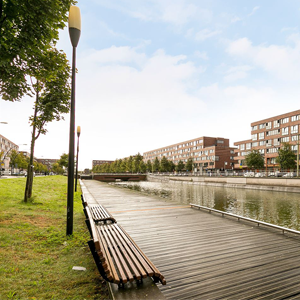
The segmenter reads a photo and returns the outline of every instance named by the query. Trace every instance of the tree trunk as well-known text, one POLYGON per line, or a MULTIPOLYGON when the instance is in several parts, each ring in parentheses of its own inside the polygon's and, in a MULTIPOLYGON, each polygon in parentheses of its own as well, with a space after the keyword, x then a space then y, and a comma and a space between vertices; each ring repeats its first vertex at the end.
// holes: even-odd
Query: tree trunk
POLYGON ((33 165, 34 149, 36 137, 35 138, 36 129, 36 125, 37 109, 38 105, 39 95, 38 89, 37 88, 36 97, 35 107, 33 123, 32 138, 31 142, 30 159, 28 166, 27 173, 26 187, 25 188, 24 202, 27 202, 30 197, 31 199, 32 194, 33 180, 33 165))

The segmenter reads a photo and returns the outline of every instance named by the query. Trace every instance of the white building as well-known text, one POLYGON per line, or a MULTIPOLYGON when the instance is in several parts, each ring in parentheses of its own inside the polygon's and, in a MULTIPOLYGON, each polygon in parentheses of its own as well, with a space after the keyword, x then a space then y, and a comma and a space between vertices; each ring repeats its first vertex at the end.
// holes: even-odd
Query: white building
POLYGON ((9 162, 10 164, 9 152, 14 149, 14 150, 18 151, 19 150, 19 146, 11 141, 0 134, 0 153, 1 161, 0 161, 2 169, 9 170, 9 162))

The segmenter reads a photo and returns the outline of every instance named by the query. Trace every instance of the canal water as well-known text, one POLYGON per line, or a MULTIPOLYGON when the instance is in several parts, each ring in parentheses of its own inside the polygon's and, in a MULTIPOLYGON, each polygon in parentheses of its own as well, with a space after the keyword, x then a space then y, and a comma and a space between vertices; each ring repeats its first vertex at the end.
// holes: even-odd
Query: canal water
POLYGON ((177 182, 173 181, 165 182, 153 182, 148 181, 144 182, 119 182, 112 184, 119 187, 128 188, 146 194, 159 196, 165 201, 186 204, 192 203, 243 216, 300 231, 300 194, 296 193, 281 192, 221 187, 202 185, 186 182, 177 182))

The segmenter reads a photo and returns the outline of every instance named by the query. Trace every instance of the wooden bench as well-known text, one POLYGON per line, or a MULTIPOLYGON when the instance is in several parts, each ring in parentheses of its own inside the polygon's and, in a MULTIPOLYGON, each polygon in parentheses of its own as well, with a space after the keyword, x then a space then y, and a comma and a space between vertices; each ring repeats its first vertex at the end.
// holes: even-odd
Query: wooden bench
POLYGON ((111 223, 116 223, 116 221, 110 213, 106 210, 104 206, 98 204, 96 205, 89 205, 89 208, 92 214, 92 217, 95 223, 98 224, 99 222, 103 222, 105 224, 108 222, 106 221, 111 221, 111 223))
POLYGON ((142 282, 142 279, 148 277, 152 277, 155 283, 160 281, 165 286, 166 281, 161 273, 147 257, 122 227, 115 223, 107 224, 95 224, 90 207, 86 207, 90 231, 92 239, 88 243, 96 264, 102 277, 109 282, 115 283, 121 286, 128 282, 133 282, 135 279, 138 283, 142 282))

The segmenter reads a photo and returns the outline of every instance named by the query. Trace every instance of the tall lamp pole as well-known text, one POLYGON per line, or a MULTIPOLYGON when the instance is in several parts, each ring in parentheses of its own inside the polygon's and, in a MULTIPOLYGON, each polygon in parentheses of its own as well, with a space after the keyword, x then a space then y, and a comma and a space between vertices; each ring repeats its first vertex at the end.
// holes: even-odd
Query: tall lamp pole
POLYGON ((67 235, 73 235, 73 217, 74 195, 74 151, 75 129, 75 84, 76 62, 76 48, 78 44, 80 36, 81 30, 81 22, 80 9, 75 6, 71 6, 69 13, 69 32, 71 43, 73 48, 72 63, 72 71, 71 94, 71 99, 70 122, 69 147, 68 175, 67 203, 67 235))
POLYGON ((78 163, 79 147, 79 139, 81 131, 81 130, 80 126, 77 126, 77 149, 76 164, 76 168, 75 183, 75 192, 77 192, 77 187, 78 171, 78 163))

